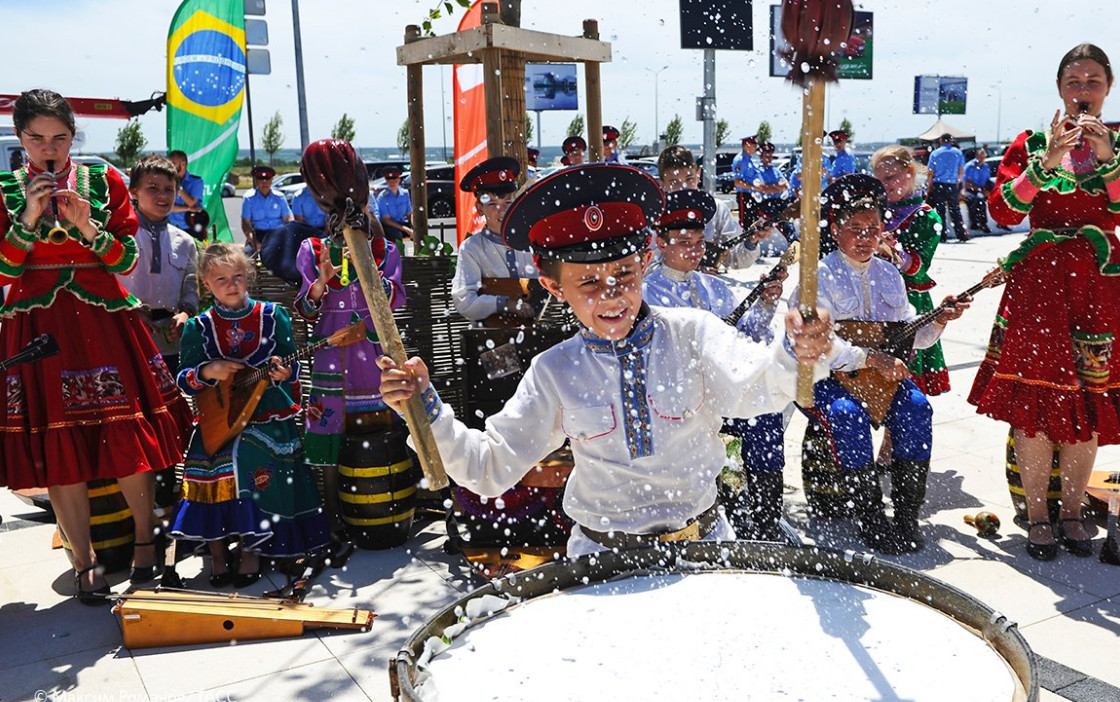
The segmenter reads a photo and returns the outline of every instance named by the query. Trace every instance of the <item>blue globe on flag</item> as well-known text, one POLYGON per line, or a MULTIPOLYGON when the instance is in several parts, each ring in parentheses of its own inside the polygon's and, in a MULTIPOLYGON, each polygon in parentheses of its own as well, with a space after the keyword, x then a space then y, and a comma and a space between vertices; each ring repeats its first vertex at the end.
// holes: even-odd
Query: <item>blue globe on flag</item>
POLYGON ((234 39, 227 35, 211 29, 203 29, 187 35, 176 49, 173 61, 173 74, 176 85, 185 97, 203 107, 216 108, 226 105, 239 97, 244 86, 246 57, 244 52, 234 39))

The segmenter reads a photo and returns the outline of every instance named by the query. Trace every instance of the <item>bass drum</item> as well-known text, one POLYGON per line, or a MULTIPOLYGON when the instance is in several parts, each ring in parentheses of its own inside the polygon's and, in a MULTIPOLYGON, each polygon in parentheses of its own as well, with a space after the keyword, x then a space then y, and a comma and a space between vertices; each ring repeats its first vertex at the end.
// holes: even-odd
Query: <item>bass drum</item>
POLYGON ((834 700, 889 699, 986 702, 1038 700, 1038 677, 1032 652, 1014 624, 965 593, 921 573, 868 555, 754 542, 723 543, 665 544, 660 548, 601 554, 543 566, 496 580, 447 607, 408 640, 389 670, 393 695, 407 700, 596 700, 693 699, 716 700, 777 699, 834 700))

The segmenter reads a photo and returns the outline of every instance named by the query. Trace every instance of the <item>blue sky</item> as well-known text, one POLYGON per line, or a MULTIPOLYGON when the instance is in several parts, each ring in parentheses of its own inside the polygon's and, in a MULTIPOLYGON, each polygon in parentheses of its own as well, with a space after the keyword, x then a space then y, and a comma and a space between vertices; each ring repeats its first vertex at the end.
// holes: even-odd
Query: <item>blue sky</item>
MULTIPOLYGON (((875 79, 870 81, 847 81, 829 91, 827 122, 834 128, 845 116, 853 123, 857 142, 886 141, 923 132, 936 118, 911 114, 913 79, 918 74, 964 75, 970 78, 968 114, 947 118, 985 141, 1008 140, 1022 128, 1041 128, 1060 105, 1053 79, 1060 55, 1077 43, 1092 40, 1120 61, 1120 42, 1113 40, 1118 14, 1114 0, 1031 3, 966 0, 863 2, 856 6, 875 13, 875 79)), ((8 60, 0 76, 0 94, 43 85, 72 96, 141 99, 165 88, 166 34, 177 0, 0 0, 0 20, 8 60)), ((405 70, 395 64, 395 47, 402 42, 405 24, 420 22, 436 0, 301 0, 300 8, 311 139, 325 137, 344 111, 355 118, 359 146, 390 146, 405 116, 405 70)), ((637 123, 641 141, 654 138, 654 71, 667 66, 658 77, 658 121, 661 128, 677 113, 684 119, 684 142, 700 142, 702 125, 695 121, 695 98, 702 93, 702 52, 679 49, 678 0, 564 0, 524 0, 523 27, 579 35, 584 18, 598 19, 602 39, 612 42, 614 62, 602 65, 604 121, 618 126, 627 117, 637 123)), ((717 111, 731 124, 732 136, 755 131, 760 120, 769 120, 778 142, 795 141, 800 119, 800 95, 783 81, 767 75, 769 1, 754 1, 754 52, 717 52, 717 111)), ((273 74, 252 78, 255 131, 277 110, 283 116, 287 147, 299 147, 290 0, 267 0, 273 74)), ((450 68, 425 68, 427 144, 435 148, 451 140, 450 68)), ((110 151, 121 121, 87 119, 80 125, 87 135, 86 151, 110 151)), ((543 113, 543 142, 558 144, 573 112, 543 113)), ((151 113, 140 120, 151 149, 164 147, 164 113, 151 113)), ((459 16, 435 23, 436 34, 453 32, 459 16)), ((1105 118, 1120 119, 1120 101, 1106 103, 1105 118)), ((247 149, 248 133, 244 118, 240 143, 247 149)))

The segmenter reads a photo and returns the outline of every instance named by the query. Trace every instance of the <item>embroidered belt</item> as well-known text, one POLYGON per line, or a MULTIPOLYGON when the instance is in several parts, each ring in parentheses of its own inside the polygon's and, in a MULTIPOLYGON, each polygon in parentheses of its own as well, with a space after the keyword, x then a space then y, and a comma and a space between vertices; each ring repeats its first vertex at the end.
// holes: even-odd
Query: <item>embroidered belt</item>
POLYGON ((696 517, 690 519, 686 526, 678 530, 656 534, 634 534, 615 531, 607 532, 594 531, 580 524, 580 529, 587 537, 608 549, 617 549, 621 550, 646 547, 662 542, 691 541, 699 541, 706 537, 713 531, 719 520, 719 514, 717 503, 696 517))

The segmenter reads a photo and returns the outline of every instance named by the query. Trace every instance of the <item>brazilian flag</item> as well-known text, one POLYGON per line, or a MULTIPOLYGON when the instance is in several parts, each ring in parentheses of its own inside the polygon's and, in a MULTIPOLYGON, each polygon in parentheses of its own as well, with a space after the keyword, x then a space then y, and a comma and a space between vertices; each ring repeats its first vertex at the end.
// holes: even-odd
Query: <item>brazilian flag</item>
POLYGON ((190 172, 202 178, 205 186, 203 203, 211 221, 217 228, 217 241, 233 241, 221 199, 221 188, 238 154, 238 131, 245 88, 247 67, 243 0, 185 0, 174 14, 168 34, 167 97, 167 143, 170 150, 182 150, 187 154, 190 172))

